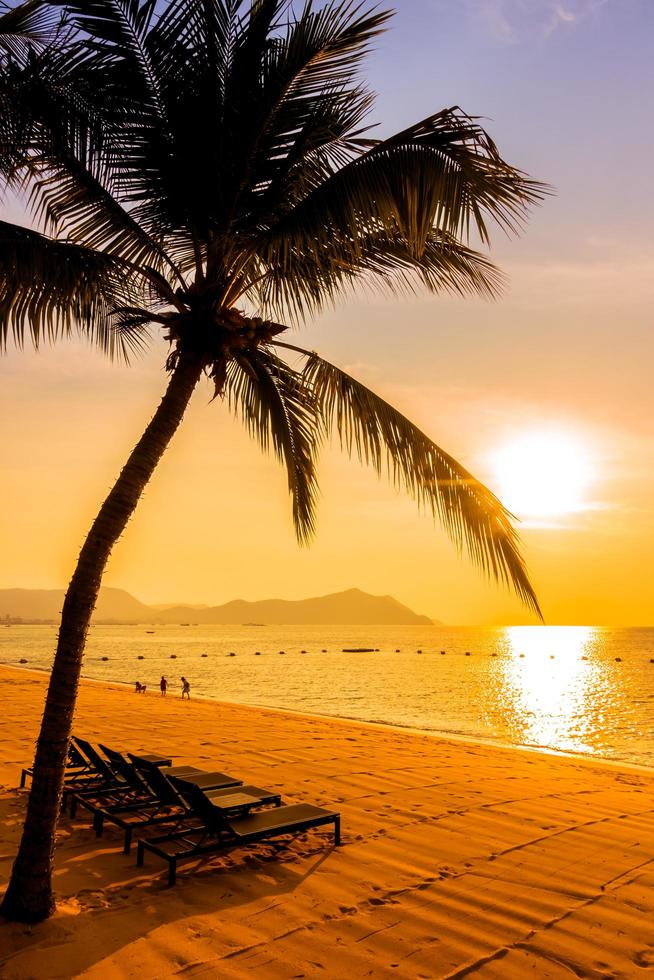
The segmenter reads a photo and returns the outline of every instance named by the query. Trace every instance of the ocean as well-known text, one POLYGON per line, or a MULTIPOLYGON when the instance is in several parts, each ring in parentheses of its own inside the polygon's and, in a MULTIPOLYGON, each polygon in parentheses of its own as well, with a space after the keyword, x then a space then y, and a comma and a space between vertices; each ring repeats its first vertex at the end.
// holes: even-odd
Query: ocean
MULTIPOLYGON (((654 767, 654 628, 514 627, 499 628, 267 626, 94 626, 90 630, 83 671, 85 677, 134 685, 137 680, 147 685, 147 697, 160 697, 158 687, 162 672, 169 678, 169 696, 180 696, 180 675, 189 678, 193 696, 387 724, 436 733, 601 757, 654 767), (364 646, 373 652, 343 652, 364 646)), ((49 669, 56 640, 55 626, 0 626, 0 664, 49 669)))

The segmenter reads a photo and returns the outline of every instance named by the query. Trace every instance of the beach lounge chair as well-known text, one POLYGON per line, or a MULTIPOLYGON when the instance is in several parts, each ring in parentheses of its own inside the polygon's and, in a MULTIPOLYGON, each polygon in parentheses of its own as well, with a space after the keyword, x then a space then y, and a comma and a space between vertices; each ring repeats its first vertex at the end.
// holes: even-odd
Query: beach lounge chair
MULTIPOLYGON (((129 761, 119 752, 100 743, 99 747, 107 758, 110 767, 119 781, 118 785, 110 785, 81 790, 70 794, 70 813, 71 819, 75 817, 79 805, 95 814, 99 810, 110 812, 133 810, 146 807, 160 802, 160 796, 141 774, 133 762, 129 761)), ((166 775, 171 774, 191 778, 206 777, 210 775, 206 771, 190 765, 181 765, 165 769, 166 775)), ((148 763, 148 772, 160 777, 159 766, 153 763, 148 763)), ((224 774, 220 774, 219 785, 223 785, 225 780, 224 774)), ((217 784, 214 776, 212 786, 217 784)))
MULTIPOLYGON (((81 781, 90 775, 98 776, 89 760, 85 758, 76 744, 74 738, 71 738, 69 745, 65 779, 70 782, 75 781, 81 781)), ((21 770, 20 788, 24 788, 26 784, 26 779, 33 776, 33 766, 24 768, 21 770)))
MULTIPOLYGON (((110 810, 112 806, 142 805, 156 799, 149 786, 136 769, 122 754, 100 743, 99 748, 105 756, 109 767, 116 779, 116 783, 105 783, 94 787, 77 789, 68 792, 71 819, 75 818, 78 806, 79 805, 91 810, 98 806, 102 806, 110 810)), ((191 775, 199 771, 192 767, 178 766, 175 771, 191 775)))
MULTIPOLYGON (((147 785, 133 761, 128 761, 124 754, 99 743, 100 748, 107 758, 112 768, 128 782, 140 789, 147 785)), ((206 770, 186 764, 181 764, 177 766, 167 765, 163 767, 167 776, 192 776, 205 774, 206 770)), ((148 763, 149 766, 159 767, 159 763, 148 763)), ((143 758, 156 759, 155 755, 143 758)))
POLYGON ((194 830, 181 829, 162 836, 139 839, 137 847, 137 866, 143 866, 146 850, 168 863, 168 885, 172 887, 176 883, 177 862, 216 853, 222 853, 237 847, 245 846, 283 836, 299 834, 313 828, 330 824, 334 825, 334 846, 340 845, 340 814, 309 804, 293 804, 234 816, 233 811, 237 808, 239 792, 238 788, 229 796, 224 794, 212 800, 207 793, 203 793, 204 801, 196 797, 194 811, 202 822, 202 826, 194 830))
MULTIPOLYGON (((128 754, 134 766, 152 793, 152 800, 140 802, 127 802, 123 805, 118 801, 110 801, 107 805, 103 805, 102 801, 85 798, 77 801, 93 813, 93 825, 98 837, 102 836, 105 823, 116 825, 124 831, 124 839, 123 850, 126 855, 130 853, 134 832, 142 828, 162 823, 171 823, 176 827, 193 815, 192 808, 160 767, 154 763, 144 761, 144 757, 139 757, 128 754)), ((241 786, 243 782, 222 772, 208 773, 196 770, 185 774, 190 778, 197 776, 210 776, 213 789, 241 786)))
POLYGON ((173 794, 178 801, 179 795, 179 788, 177 784, 182 779, 186 782, 190 782, 209 790, 241 786, 243 781, 220 771, 197 770, 182 772, 172 768, 164 770, 140 757, 127 753, 135 768, 151 788, 155 794, 171 800, 173 794))
POLYGON ((241 785, 210 789, 201 789, 193 778, 189 781, 180 778, 173 780, 193 814, 197 815, 202 827, 202 814, 208 799, 212 805, 219 805, 223 812, 229 812, 231 801, 236 797, 236 802, 231 811, 242 814, 243 810, 258 806, 273 805, 279 807, 282 803, 281 793, 250 785, 241 785), (247 804, 242 800, 247 797, 247 804))
MULTIPOLYGON (((100 807, 108 811, 121 809, 136 808, 157 802, 158 798, 147 782, 140 774, 132 762, 128 761, 122 754, 103 744, 98 745, 107 760, 107 764, 114 775, 116 782, 107 782, 87 788, 69 790, 71 820, 75 817, 79 805, 93 812, 100 807)), ((180 765, 166 770, 179 775, 195 776, 206 772, 191 765, 180 765)), ((161 761, 161 757, 149 756, 152 758, 161 761)))
POLYGON ((93 746, 78 736, 74 736, 74 741, 77 748, 87 760, 87 768, 82 772, 75 773, 70 777, 65 777, 62 794, 61 809, 65 810, 70 794, 79 791, 89 789, 97 789, 114 785, 118 782, 117 778, 106 762, 93 746))
POLYGON ((104 789, 110 789, 119 788, 123 782, 106 760, 91 743, 79 736, 75 736, 75 742, 77 746, 88 760, 90 767, 86 778, 81 780, 75 779, 70 781, 66 780, 64 784, 61 807, 64 812, 71 795, 79 793, 84 790, 98 791, 104 789))
POLYGON ((185 805, 155 798, 149 801, 136 804, 125 803, 121 804, 85 800, 79 802, 93 813, 93 826, 97 837, 102 837, 106 822, 117 826, 123 831, 123 853, 129 854, 134 833, 141 828, 163 823, 172 823, 176 826, 190 814, 189 808, 185 805))
MULTIPOLYGON (((100 746, 104 756, 88 741, 76 735, 75 742, 87 758, 92 769, 83 780, 76 779, 65 783, 62 801, 62 810, 66 807, 68 800, 71 799, 71 817, 74 817, 77 804, 85 795, 89 797, 103 793, 112 793, 118 796, 133 795, 135 790, 140 793, 147 788, 129 763, 121 756, 106 747, 100 746)), ((202 771, 190 766, 180 766, 169 770, 182 774, 189 774, 202 771)), ((155 760, 157 765, 170 765, 172 759, 163 756, 151 755, 146 757, 155 760)))

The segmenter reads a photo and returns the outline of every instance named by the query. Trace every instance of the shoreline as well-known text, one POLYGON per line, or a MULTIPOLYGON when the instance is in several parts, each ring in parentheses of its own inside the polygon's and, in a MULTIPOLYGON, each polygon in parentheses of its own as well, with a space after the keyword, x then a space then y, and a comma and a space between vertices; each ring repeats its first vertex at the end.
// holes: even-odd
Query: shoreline
MULTIPOLYGON (((529 752, 540 756, 576 760, 583 763, 603 765, 647 773, 654 776, 654 766, 587 753, 581 753, 532 744, 507 742, 490 737, 476 736, 436 729, 426 729, 412 726, 324 713, 306 712, 296 709, 249 702, 224 701, 204 695, 194 695, 192 701, 236 708, 241 707, 312 719, 339 722, 351 725, 375 728, 465 744, 493 747, 509 751, 529 752)), ((81 681, 110 688, 133 691, 133 685, 127 682, 86 677, 82 674, 81 681)), ((0 669, 31 672, 41 676, 51 672, 45 668, 10 665, 0 661, 0 669)), ((153 689, 152 697, 158 693, 153 689)))
MULTIPOLYGON (((126 751, 164 751, 178 762, 219 770, 282 795, 285 803, 311 803, 342 814, 342 846, 334 849, 330 833, 315 830, 282 846, 263 844, 181 866, 176 888, 166 889, 163 863, 149 857, 142 869, 122 853, 122 835, 109 825, 99 842, 86 812, 60 820, 55 855, 56 915, 36 928, 0 924, 0 975, 6 980, 49 976, 53 980, 127 978, 158 980, 183 974, 200 978, 373 977, 377 980, 451 980, 472 975, 489 980, 522 980, 526 975, 561 980, 571 975, 629 977, 654 966, 651 920, 654 915, 654 784, 650 772, 591 760, 443 738, 388 726, 216 701, 128 697, 127 685, 82 679, 74 727, 93 742, 104 742, 126 751)), ((7 880, 21 831, 27 794, 16 789, 21 766, 30 763, 43 707, 47 672, 1 667, 0 683, 6 686, 0 728, 0 892, 7 880)))

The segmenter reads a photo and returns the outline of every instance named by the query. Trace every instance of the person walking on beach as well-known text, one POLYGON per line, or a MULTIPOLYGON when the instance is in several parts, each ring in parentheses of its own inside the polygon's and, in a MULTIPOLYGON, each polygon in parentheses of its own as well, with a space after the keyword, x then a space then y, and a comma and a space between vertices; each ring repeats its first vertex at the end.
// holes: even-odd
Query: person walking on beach
POLYGON ((190 700, 190 684, 188 680, 183 676, 181 677, 182 685, 182 692, 181 696, 183 700, 186 695, 186 699, 190 700))
POLYGON ((160 681, 160 684, 161 696, 166 696, 167 690, 167 682, 166 678, 163 674, 160 681))

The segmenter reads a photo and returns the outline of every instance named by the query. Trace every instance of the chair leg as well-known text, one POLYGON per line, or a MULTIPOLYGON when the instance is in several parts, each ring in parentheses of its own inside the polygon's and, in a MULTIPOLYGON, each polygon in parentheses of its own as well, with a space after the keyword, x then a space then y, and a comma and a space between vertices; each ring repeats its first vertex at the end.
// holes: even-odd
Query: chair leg
POLYGON ((27 770, 23 769, 21 773, 19 788, 25 788, 26 779, 27 775, 27 770))
POLYGON ((100 813, 95 813, 93 820, 93 826, 96 833, 96 837, 101 837, 103 833, 103 815, 100 813))
POLYGON ((144 863, 144 859, 145 849, 142 843, 142 841, 138 841, 137 848, 137 858, 136 863, 138 867, 142 867, 144 863))
POLYGON ((73 819, 76 817, 77 809, 77 797, 74 793, 71 797, 70 812, 70 818, 73 819))
POLYGON ((340 815, 334 819, 334 846, 340 846, 341 841, 340 824, 340 815))
POLYGON ((132 827, 127 827, 125 830, 124 842, 123 853, 127 855, 130 853, 132 841, 133 829, 132 827))
POLYGON ((176 858, 170 858, 169 861, 168 882, 168 886, 171 887, 175 885, 176 881, 176 858))

